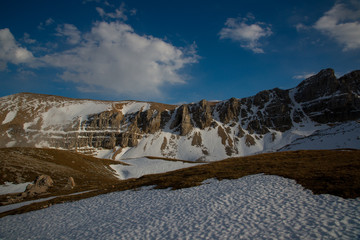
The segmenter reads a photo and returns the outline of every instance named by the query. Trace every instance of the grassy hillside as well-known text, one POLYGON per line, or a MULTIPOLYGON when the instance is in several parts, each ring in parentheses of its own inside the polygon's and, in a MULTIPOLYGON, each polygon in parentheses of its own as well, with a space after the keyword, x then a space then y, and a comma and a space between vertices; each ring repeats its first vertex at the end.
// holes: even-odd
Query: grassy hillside
POLYGON ((3 184, 5 181, 17 183, 34 181, 37 176, 44 174, 49 175, 54 181, 54 187, 50 190, 60 194, 67 182, 68 177, 74 177, 77 189, 90 189, 111 184, 118 181, 109 165, 112 164, 118 164, 120 163, 110 160, 100 159, 75 153, 73 152, 50 149, 22 148, 2 148, 0 151, 0 177, 0 184, 3 184))

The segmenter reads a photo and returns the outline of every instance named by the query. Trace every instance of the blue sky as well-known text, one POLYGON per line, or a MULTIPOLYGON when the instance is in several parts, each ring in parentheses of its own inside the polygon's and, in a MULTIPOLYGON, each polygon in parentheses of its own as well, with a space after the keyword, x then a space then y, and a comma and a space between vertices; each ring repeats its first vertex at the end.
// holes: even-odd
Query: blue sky
POLYGON ((280 1, 232 1, 228 0, 216 1, 159 1, 65 0, 41 1, 13 0, 0 2, 0 96, 23 92, 43 93, 76 98, 86 98, 106 100, 125 100, 129 99, 170 103, 196 102, 202 99, 221 100, 251 96, 262 90, 278 87, 284 89, 292 88, 309 75, 314 74, 325 68, 333 68, 339 76, 360 68, 360 2, 355 0, 341 1, 324 0, 280 1))

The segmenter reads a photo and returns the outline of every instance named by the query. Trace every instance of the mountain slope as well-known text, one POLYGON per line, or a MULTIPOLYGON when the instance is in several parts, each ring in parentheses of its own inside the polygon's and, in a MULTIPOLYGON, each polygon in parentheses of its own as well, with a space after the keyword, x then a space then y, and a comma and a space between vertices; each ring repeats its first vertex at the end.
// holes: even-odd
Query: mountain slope
MULTIPOLYGON (((208 161, 222 159, 231 156, 241 156, 264 152, 276 151, 283 148, 291 149, 292 143, 296 143, 297 149, 301 148, 300 139, 314 139, 323 133, 340 131, 334 138, 337 148, 350 147, 345 144, 349 137, 340 133, 351 132, 350 128, 357 129, 360 125, 357 121, 360 117, 360 71, 354 71, 336 79, 333 69, 326 69, 305 80, 296 87, 289 90, 274 89, 263 91, 251 97, 239 99, 235 98, 219 102, 210 102, 203 100, 197 103, 186 104, 178 106, 147 102, 127 101, 114 102, 70 99, 61 97, 23 93, 0 98, 0 147, 26 146, 31 147, 45 147, 71 150, 106 158, 119 159, 148 156, 167 157, 195 161, 208 161)), ((355 132, 350 138, 355 142, 351 147, 360 146, 360 141, 355 132)), ((312 149, 323 148, 319 141, 312 141, 312 149)))

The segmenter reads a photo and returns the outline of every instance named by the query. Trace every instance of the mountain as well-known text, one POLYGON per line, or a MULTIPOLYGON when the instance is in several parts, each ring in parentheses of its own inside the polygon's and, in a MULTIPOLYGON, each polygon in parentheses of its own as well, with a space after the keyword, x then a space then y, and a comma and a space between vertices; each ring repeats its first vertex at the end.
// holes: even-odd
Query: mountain
POLYGON ((276 89, 262 91, 254 96, 240 99, 234 98, 225 101, 213 102, 202 100, 200 102, 180 105, 170 105, 150 102, 122 101, 117 102, 73 99, 55 96, 26 93, 20 93, 0 98, 0 147, 29 147, 66 149, 105 158, 118 159, 151 156, 174 158, 195 161, 209 161, 222 159, 232 156, 241 156, 282 150, 336 148, 360 148, 360 71, 354 71, 339 78, 336 77, 333 69, 325 69, 305 80, 294 88, 287 90, 276 89))

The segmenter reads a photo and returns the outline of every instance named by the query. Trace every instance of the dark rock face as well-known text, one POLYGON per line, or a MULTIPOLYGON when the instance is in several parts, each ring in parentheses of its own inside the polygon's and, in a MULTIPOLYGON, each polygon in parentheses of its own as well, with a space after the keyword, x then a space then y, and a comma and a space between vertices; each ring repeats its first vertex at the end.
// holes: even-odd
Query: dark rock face
POLYGON ((333 69, 325 69, 318 73, 318 74, 307 79, 298 85, 296 94, 295 95, 295 100, 300 103, 304 111, 312 120, 320 123, 339 122, 358 119, 360 116, 360 100, 359 96, 360 92, 360 71, 354 71, 338 79, 336 78, 333 69))
POLYGON ((212 111, 209 103, 205 100, 201 100, 198 104, 193 105, 191 109, 192 117, 193 122, 195 122, 195 126, 201 129, 204 129, 210 126, 212 122, 213 118, 212 117, 212 111))
POLYGON ((175 115, 175 119, 172 123, 170 127, 170 128, 180 132, 180 135, 183 136, 187 135, 192 129, 193 125, 192 124, 190 115, 188 107, 188 105, 181 105, 176 111, 175 115))
POLYGON ((219 112, 219 118, 222 123, 239 122, 247 130, 251 133, 266 134, 271 129, 282 131, 286 131, 292 127, 292 120, 290 115, 291 111, 291 101, 289 97, 288 90, 273 89, 260 92, 253 97, 240 99, 232 98, 217 107, 217 111, 219 112))

